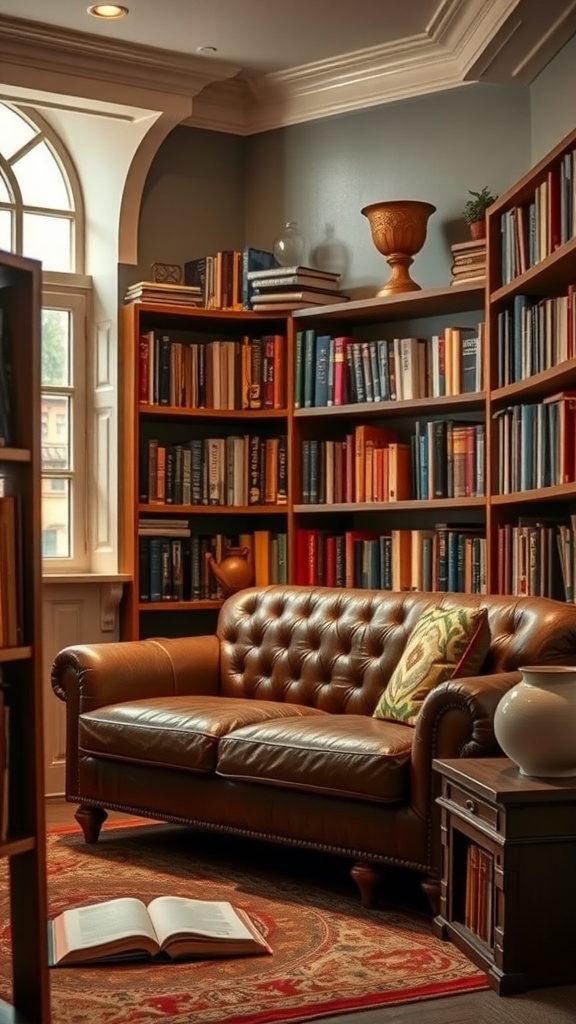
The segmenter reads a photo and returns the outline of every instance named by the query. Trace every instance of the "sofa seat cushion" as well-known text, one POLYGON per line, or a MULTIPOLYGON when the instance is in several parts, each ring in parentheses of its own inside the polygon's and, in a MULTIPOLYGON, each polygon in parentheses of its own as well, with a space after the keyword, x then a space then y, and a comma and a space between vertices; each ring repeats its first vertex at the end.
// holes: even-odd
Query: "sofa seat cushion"
POLYGON ((251 724, 292 717, 329 717, 327 713, 306 706, 272 701, 211 696, 175 696, 160 698, 151 698, 105 706, 79 716, 79 756, 92 756, 159 765, 207 773, 215 771, 218 740, 228 732, 251 724))
POLYGON ((296 718, 264 722, 239 728, 222 738, 218 748, 217 774, 232 778, 313 792, 385 803, 405 801, 409 798, 409 771, 413 730, 403 724, 381 721, 362 715, 330 715, 317 718, 296 718))

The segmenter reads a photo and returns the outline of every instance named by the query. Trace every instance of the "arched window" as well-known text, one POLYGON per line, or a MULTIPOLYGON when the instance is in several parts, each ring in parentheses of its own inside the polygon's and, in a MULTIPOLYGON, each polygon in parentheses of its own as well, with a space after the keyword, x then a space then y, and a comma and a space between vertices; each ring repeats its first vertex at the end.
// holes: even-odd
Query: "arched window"
POLYGON ((43 272, 41 437, 42 451, 42 536, 45 571, 80 571, 89 569, 86 518, 86 329, 91 283, 84 275, 84 222, 81 190, 72 160, 53 130, 34 109, 0 103, 0 248, 42 261, 43 272))

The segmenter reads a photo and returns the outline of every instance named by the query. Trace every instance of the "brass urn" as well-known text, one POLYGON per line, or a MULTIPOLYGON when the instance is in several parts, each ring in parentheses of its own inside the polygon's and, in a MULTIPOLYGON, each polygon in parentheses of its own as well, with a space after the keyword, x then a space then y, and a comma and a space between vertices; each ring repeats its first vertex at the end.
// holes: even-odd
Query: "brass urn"
POLYGON ((369 221, 373 241, 378 251, 385 256, 392 271, 390 279, 377 293, 377 297, 414 290, 420 290, 421 286, 414 282, 409 273, 408 269, 413 262, 413 256, 420 251, 426 238, 428 218, 436 211, 436 206, 423 201, 409 200, 382 201, 365 207, 360 211, 369 221))

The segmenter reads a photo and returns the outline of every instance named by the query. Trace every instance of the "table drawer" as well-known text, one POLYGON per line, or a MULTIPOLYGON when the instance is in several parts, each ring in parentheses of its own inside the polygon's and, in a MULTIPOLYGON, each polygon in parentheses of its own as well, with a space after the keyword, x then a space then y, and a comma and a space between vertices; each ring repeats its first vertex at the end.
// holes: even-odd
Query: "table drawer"
POLYGON ((497 807, 485 802, 474 795, 448 780, 444 779, 444 795, 445 799, 464 812, 470 820, 479 820, 498 832, 499 826, 499 815, 497 807))

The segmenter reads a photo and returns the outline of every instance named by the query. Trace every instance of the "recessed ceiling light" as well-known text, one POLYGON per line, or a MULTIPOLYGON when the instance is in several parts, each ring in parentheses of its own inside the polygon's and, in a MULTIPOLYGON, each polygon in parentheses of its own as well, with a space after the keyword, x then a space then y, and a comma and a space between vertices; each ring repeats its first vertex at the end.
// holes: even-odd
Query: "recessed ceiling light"
POLYGON ((124 17, 129 13, 129 9, 124 6, 112 4, 98 4, 87 8, 87 12, 94 17, 105 19, 116 19, 124 17))
POLYGON ((196 52, 203 54, 213 54, 217 52, 217 47, 210 45, 198 46, 196 52))

